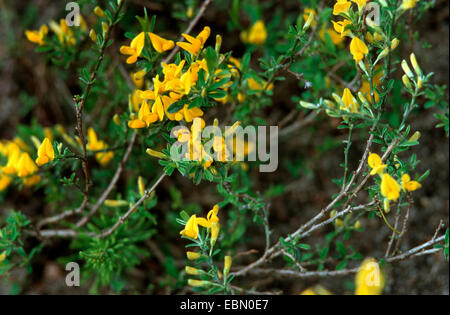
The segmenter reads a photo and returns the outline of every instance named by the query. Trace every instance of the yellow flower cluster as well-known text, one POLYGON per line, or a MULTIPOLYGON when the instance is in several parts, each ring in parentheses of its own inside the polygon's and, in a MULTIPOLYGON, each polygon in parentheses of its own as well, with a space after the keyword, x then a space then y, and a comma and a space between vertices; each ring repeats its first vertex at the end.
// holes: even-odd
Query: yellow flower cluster
POLYGON ((16 140, 10 141, 0 142, 0 155, 4 156, 7 160, 6 165, 2 166, 0 164, 0 191, 4 190, 9 186, 12 181, 14 176, 16 176, 22 179, 25 186, 31 186, 39 183, 41 178, 39 174, 37 174, 38 170, 38 166, 42 166, 52 161, 55 157, 53 146, 48 138, 45 138, 43 142, 39 146, 36 161, 34 161, 30 156, 30 148, 19 138, 14 139, 16 140))
MULTIPOLYGON (((214 205, 213 209, 210 210, 205 218, 192 215, 186 223, 184 229, 179 233, 184 237, 190 238, 195 240, 199 239, 199 226, 206 228, 210 236, 210 255, 218 237, 220 229, 218 213, 219 209, 218 205, 214 205)), ((224 256, 224 263, 223 274, 217 270, 219 278, 226 278, 231 268, 232 262, 231 256, 224 256)), ((186 275, 199 276, 206 274, 204 270, 192 267, 193 266, 185 266, 186 275)), ((199 287, 210 285, 210 282, 205 280, 188 279, 188 286, 199 287)), ((186 256, 189 261, 194 261, 208 255, 193 251, 187 251, 186 256)))
POLYGON ((242 31, 240 36, 242 41, 245 43, 248 43, 256 45, 261 45, 265 43, 267 38, 267 31, 264 23, 262 20, 258 20, 251 26, 249 30, 242 31))
MULTIPOLYGON (((131 109, 138 112, 137 117, 133 114, 128 124, 129 128, 137 129, 149 127, 153 123, 157 121, 161 121, 166 117, 170 120, 191 122, 194 118, 203 116, 203 111, 199 108, 188 108, 188 103, 176 113, 169 113, 168 108, 174 103, 178 101, 185 95, 189 94, 193 86, 195 86, 198 79, 198 72, 202 69, 208 74, 206 59, 194 61, 185 71, 184 68, 186 61, 182 60, 179 64, 171 63, 170 64, 162 63, 163 73, 163 80, 157 74, 153 79, 153 86, 151 90, 140 90, 144 85, 145 70, 140 70, 132 75, 133 80, 137 88, 130 97, 129 101, 131 109)), ((195 56, 200 52, 204 45, 210 34, 210 27, 205 27, 196 38, 186 34, 181 34, 188 42, 178 42, 177 45, 195 56)), ((130 46, 122 46, 120 50, 122 54, 128 55, 127 64, 135 63, 145 47, 145 41, 146 35, 142 32, 132 40, 130 46)), ((174 48, 174 42, 163 38, 153 33, 147 33, 154 49, 160 53, 174 48)))
POLYGON ((370 175, 374 175, 377 174, 381 176, 381 181, 380 190, 383 197, 385 198, 384 203, 385 212, 389 212, 389 201, 396 201, 400 197, 400 193, 403 188, 404 192, 410 191, 414 191, 420 188, 421 184, 416 181, 412 181, 408 174, 403 174, 401 178, 401 185, 389 174, 384 172, 387 166, 386 164, 383 164, 381 157, 375 153, 370 153, 368 159, 368 164, 371 169, 370 175))
POLYGON ((96 151, 95 156, 97 161, 103 166, 109 163, 112 158, 114 157, 114 153, 111 151, 105 151, 107 150, 108 146, 106 143, 101 140, 99 140, 95 131, 93 128, 89 128, 88 131, 88 138, 87 149, 91 151, 96 151), (97 152, 99 151, 104 151, 106 152, 97 152))
MULTIPOLYGON (((39 30, 26 30, 25 34, 27 38, 30 42, 35 43, 41 46, 45 44, 49 29, 50 28, 57 37, 59 42, 64 45, 73 46, 76 44, 76 39, 72 30, 67 24, 66 19, 60 19, 59 23, 52 21, 49 22, 49 28, 47 25, 42 25, 39 30)), ((87 31, 87 25, 85 21, 81 15, 80 18, 80 26, 83 31, 87 31)))
MULTIPOLYGON (((349 17, 349 11, 351 8, 351 2, 346 0, 337 0, 333 8, 333 15, 339 15, 344 17, 344 20, 335 22, 336 21, 332 21, 335 31, 341 35, 341 37, 347 36, 352 37, 350 45, 350 52, 353 56, 353 58, 358 64, 368 53, 368 48, 363 40, 354 35, 347 27, 352 24, 349 17)), ((366 5, 366 0, 352 0, 352 2, 356 3, 358 7, 359 14, 362 14, 363 10, 366 5)))
POLYGON ((218 214, 219 208, 217 204, 207 214, 206 218, 200 217, 197 218, 196 215, 192 215, 186 223, 184 229, 180 233, 182 236, 194 239, 198 238, 199 229, 199 225, 209 229, 211 236, 210 241, 212 246, 214 246, 218 236, 220 229, 218 214))

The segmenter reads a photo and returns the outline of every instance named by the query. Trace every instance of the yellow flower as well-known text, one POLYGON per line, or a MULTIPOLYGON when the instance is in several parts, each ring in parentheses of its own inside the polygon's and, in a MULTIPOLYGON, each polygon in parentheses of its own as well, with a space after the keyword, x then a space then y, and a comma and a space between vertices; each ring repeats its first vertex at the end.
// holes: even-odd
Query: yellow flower
POLYGON ((203 47, 210 34, 211 30, 207 25, 195 38, 187 34, 182 33, 182 35, 188 42, 189 43, 183 42, 177 42, 177 46, 189 52, 193 55, 197 55, 203 47))
POLYGON ((12 179, 11 177, 4 174, 0 173, 0 192, 4 190, 9 186, 12 181, 12 179))
POLYGON ((267 87, 265 86, 268 84, 265 82, 264 81, 261 85, 259 82, 252 78, 251 78, 247 80, 248 87, 252 90, 262 90, 266 87, 267 90, 269 90, 269 91, 273 89, 274 85, 273 83, 270 83, 267 87))
POLYGON ((407 174, 403 174, 401 178, 403 191, 414 191, 422 187, 420 183, 416 181, 412 181, 409 175, 407 174))
POLYGON ((195 239, 197 239, 199 230, 198 226, 197 221, 196 215, 192 215, 188 221, 187 222, 184 229, 181 231, 180 232, 181 235, 187 237, 195 239))
POLYGON ((358 271, 355 280, 356 288, 355 295, 377 295, 381 294, 384 286, 385 282, 384 276, 379 265, 375 259, 371 258, 366 258, 362 263, 358 271))
POLYGON ((251 27, 248 31, 243 31, 241 34, 241 38, 243 42, 249 43, 257 45, 261 45, 265 43, 267 38, 267 31, 264 22, 261 20, 257 20, 251 27))
POLYGON ((72 31, 67 24, 65 19, 60 19, 60 21, 59 25, 54 21, 50 21, 49 25, 53 32, 57 35, 58 39, 62 44, 66 43, 73 46, 76 42, 76 40, 74 36, 72 31))
POLYGON ((0 255, 0 263, 1 263, 5 260, 7 256, 6 255, 6 251, 3 251, 0 255))
POLYGON ((29 41, 37 44, 41 46, 45 43, 44 39, 48 32, 48 28, 46 25, 42 25, 38 31, 34 31, 28 30, 24 33, 29 41))
POLYGON ((100 17, 104 17, 106 16, 105 13, 101 7, 97 6, 96 6, 93 11, 96 16, 100 17))
POLYGON ((174 42, 171 40, 167 40, 155 34, 150 32, 148 34, 150 38, 153 48, 159 53, 166 52, 164 51, 171 50, 174 46, 174 42))
POLYGON ((411 9, 415 7, 417 2, 420 0, 403 0, 401 5, 400 8, 400 9, 405 10, 411 9))
POLYGON ((17 175, 22 178, 23 178, 23 181, 26 186, 31 186, 38 183, 40 181, 40 177, 38 174, 34 174, 38 171, 38 168, 35 163, 31 158, 28 153, 22 153, 19 160, 17 164, 17 175))
MULTIPOLYGON (((373 78, 374 94, 375 103, 379 101, 379 95, 375 88, 376 87, 381 83, 381 79, 383 75, 383 71, 378 71, 379 67, 377 66, 375 69, 376 74, 373 78)), ((360 92, 371 102, 372 102, 370 83, 367 81, 363 81, 363 82, 359 91, 360 92)))
POLYGON ((155 114, 156 114, 160 121, 162 121, 164 117, 164 113, 165 113, 163 104, 160 96, 158 96, 152 106, 152 113, 155 114))
POLYGON ((147 127, 158 119, 158 115, 150 112, 150 109, 148 104, 147 101, 143 101, 139 111, 138 114, 138 118, 136 119, 130 120, 128 123, 128 127, 134 129, 138 129, 147 127))
POLYGON ((394 178, 390 175, 386 173, 382 175, 381 188, 381 194, 389 200, 391 200, 395 201, 399 198, 400 194, 400 186, 394 178))
POLYGON ((387 166, 387 165, 382 163, 382 159, 381 158, 378 154, 374 153, 370 153, 368 159, 368 164, 372 169, 370 173, 370 175, 381 174, 387 166))
POLYGON ((364 56, 368 54, 368 48, 364 42, 357 37, 354 37, 351 42, 350 47, 350 51, 353 56, 353 59, 357 62, 361 61, 364 57, 364 56))
POLYGON ((38 156, 36 160, 36 165, 41 166, 53 160, 55 155, 54 152, 53 146, 48 138, 45 138, 38 150, 38 156))
POLYGON ((17 173, 17 166, 19 159, 21 155, 21 152, 19 148, 16 144, 10 142, 7 154, 8 158, 7 164, 1 169, 2 173, 8 175, 12 175, 17 173))
POLYGON ((319 31, 319 36, 320 34, 321 39, 325 41, 325 34, 328 34, 330 37, 333 44, 338 45, 343 42, 344 38, 338 33, 334 30, 330 28, 330 29, 325 30, 325 29, 319 31))
POLYGON ((214 205, 213 209, 210 210, 207 215, 207 218, 197 218, 197 223, 202 226, 207 228, 211 228, 213 224, 219 222, 219 219, 217 215, 219 210, 219 209, 218 205, 214 205))
POLYGON ((337 1, 333 8, 333 15, 338 15, 341 13, 342 13, 346 14, 351 6, 351 2, 349 2, 346 0, 337 0, 337 1))
POLYGON ((201 254, 196 252, 190 251, 189 250, 186 254, 187 258, 192 261, 195 260, 196 260, 201 257, 201 254))
POLYGON ((353 2, 357 4, 358 6, 359 11, 361 12, 364 8, 366 5, 367 0, 350 0, 353 2))
POLYGON ((128 57, 126 61, 128 64, 132 64, 136 62, 138 58, 141 54, 144 47, 145 41, 145 33, 141 32, 131 41, 130 46, 121 46, 120 51, 122 54, 126 55, 130 55, 130 57, 128 57))
MULTIPOLYGON (((93 128, 89 128, 88 131, 88 144, 87 146, 88 150, 95 151, 106 150, 109 146, 102 141, 98 139, 96 134, 93 128)), ((112 151, 108 152, 99 152, 95 154, 97 160, 101 165, 105 165, 109 163, 110 160, 114 157, 114 153, 112 151)))
POLYGON ((341 99, 345 106, 345 110, 352 113, 357 113, 359 110, 359 105, 351 92, 348 88, 345 88, 341 99))
POLYGON ((143 87, 144 85, 144 78, 147 72, 145 69, 143 69, 131 74, 131 77, 135 86, 139 89, 143 87))
POLYGON ((345 19, 342 21, 337 21, 339 22, 332 21, 333 25, 335 31, 341 35, 341 37, 348 36, 351 32, 350 30, 346 30, 346 26, 350 25, 352 24, 350 20, 345 19))

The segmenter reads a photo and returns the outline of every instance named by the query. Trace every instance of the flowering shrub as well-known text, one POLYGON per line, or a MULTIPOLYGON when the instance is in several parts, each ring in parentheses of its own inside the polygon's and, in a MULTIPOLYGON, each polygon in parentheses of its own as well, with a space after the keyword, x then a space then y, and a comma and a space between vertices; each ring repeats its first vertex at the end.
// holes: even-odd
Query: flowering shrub
POLYGON ((345 0, 329 1, 307 0, 294 3, 296 10, 268 12, 269 3, 253 1, 175 1, 168 17, 166 8, 148 9, 126 0, 112 0, 107 3, 80 0, 81 14, 72 20, 63 17, 25 31, 22 36, 36 46, 36 54, 61 80, 75 70, 80 81, 70 88, 72 119, 43 125, 38 119, 18 127, 15 136, 0 141, 0 202, 12 209, 0 223, 0 275, 8 279, 16 268, 27 268, 31 274, 36 259, 61 239, 67 239, 58 258, 59 263, 76 262, 81 265, 81 282, 89 292, 192 293, 260 293, 260 286, 270 293, 330 294, 320 280, 355 274, 355 283, 340 289, 359 294, 381 294, 389 281, 385 268, 395 268, 397 262, 418 256, 437 253, 448 260, 448 229, 442 221, 431 227, 435 232, 408 249, 401 242, 408 237, 408 220, 414 213, 415 194, 432 180, 431 171, 418 172, 419 159, 413 149, 420 144, 421 132, 414 129, 410 119, 434 108, 437 127, 443 127, 448 137, 448 106, 445 89, 433 83, 433 75, 420 65, 421 56, 410 49, 409 25, 423 18, 434 2, 414 0, 345 0), (295 132, 312 133, 326 123, 328 132, 346 138, 341 143, 324 143, 318 151, 336 153, 335 146, 342 147, 344 156, 336 156, 334 186, 325 192, 327 201, 317 199, 313 211, 304 211, 288 197, 288 183, 276 173, 309 182, 314 177, 316 156, 291 156, 282 141, 295 138, 295 132), (259 284, 250 280, 267 278, 299 280, 301 290, 293 291, 276 284, 259 284), (37 211, 23 211, 13 198, 22 192, 40 201, 37 211), (222 35, 206 17, 208 10, 217 10, 228 17, 222 35), (276 221, 279 200, 292 208, 289 222, 276 221), (375 248, 364 249, 357 244, 364 243, 370 232, 384 235, 375 248), (137 284, 132 275, 137 268, 152 276, 137 284), (289 104, 291 111, 280 116, 281 104, 289 104), (302 280, 320 277, 314 287, 302 280), (236 52, 225 39, 239 41, 236 52), (173 25, 174 20, 185 22, 183 28, 173 25), (265 126, 276 126, 266 136, 265 126), (285 81, 294 82, 295 88, 287 88, 285 81), (272 168, 260 168, 269 162, 272 168), (156 259, 158 267, 149 265, 156 259))

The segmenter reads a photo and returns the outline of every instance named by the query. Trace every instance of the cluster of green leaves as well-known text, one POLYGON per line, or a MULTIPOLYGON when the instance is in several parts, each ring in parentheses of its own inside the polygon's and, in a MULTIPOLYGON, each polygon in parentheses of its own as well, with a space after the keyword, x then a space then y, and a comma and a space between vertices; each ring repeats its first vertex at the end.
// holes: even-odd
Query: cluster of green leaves
POLYGON ((26 268, 27 272, 31 273, 32 269, 31 264, 32 260, 39 252, 42 248, 42 244, 32 248, 32 249, 27 252, 24 241, 25 238, 23 232, 30 222, 21 212, 17 212, 12 210, 6 219, 5 226, 0 229, 0 254, 7 256, 0 264, 0 276, 7 276, 12 269, 17 268, 26 268))

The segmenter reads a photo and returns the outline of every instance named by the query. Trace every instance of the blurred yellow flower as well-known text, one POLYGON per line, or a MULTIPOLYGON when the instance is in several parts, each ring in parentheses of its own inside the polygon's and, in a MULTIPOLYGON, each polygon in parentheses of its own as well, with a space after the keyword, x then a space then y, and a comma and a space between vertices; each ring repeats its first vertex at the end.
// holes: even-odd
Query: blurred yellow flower
POLYGON ((407 174, 403 174, 401 178, 403 191, 414 191, 420 188, 421 188, 421 184, 419 182, 411 180, 410 176, 407 174))
POLYGON ((128 57, 126 61, 128 64, 132 64, 136 62, 138 58, 141 54, 144 47, 145 41, 145 33, 141 32, 131 41, 130 46, 121 46, 120 48, 120 52, 125 55, 130 55, 130 57, 128 57))
POLYGON ((45 42, 44 39, 48 32, 48 28, 46 25, 42 25, 38 31, 34 31, 28 30, 25 32, 25 34, 27 38, 30 42, 38 44, 40 46, 44 45, 45 42))
POLYGON ((395 201, 399 198, 400 194, 400 186, 394 178, 390 175, 386 173, 382 175, 381 188, 381 194, 389 200, 395 201))
MULTIPOLYGON (((106 150, 109 146, 102 141, 100 139, 99 141, 96 132, 93 128, 89 128, 88 131, 88 140, 87 149, 91 151, 97 151, 106 150)), ((112 151, 108 152, 98 152, 94 155, 99 163, 104 166, 104 165, 108 164, 110 160, 114 157, 114 153, 112 151)))
POLYGON ((341 13, 342 13, 346 14, 351 6, 351 2, 349 2, 346 0, 337 0, 337 1, 333 8, 333 15, 338 15, 341 13))
POLYGON ((351 32, 350 30, 346 30, 346 28, 347 26, 352 24, 350 20, 345 19, 342 21, 337 21, 339 22, 332 21, 333 25, 335 31, 341 35, 341 37, 348 36, 351 32))
POLYGON ((356 288, 355 295, 380 295, 384 287, 385 281, 384 276, 379 265, 375 259, 371 258, 366 258, 362 263, 356 275, 355 282, 356 288))
POLYGON ((36 160, 36 165, 41 166, 53 160, 55 156, 53 146, 49 139, 45 138, 38 150, 38 156, 36 160))
POLYGON ((251 27, 248 31, 243 31, 241 34, 241 40, 245 43, 249 43, 257 45, 261 45, 265 43, 267 38, 267 31, 264 22, 261 20, 257 20, 251 27))

